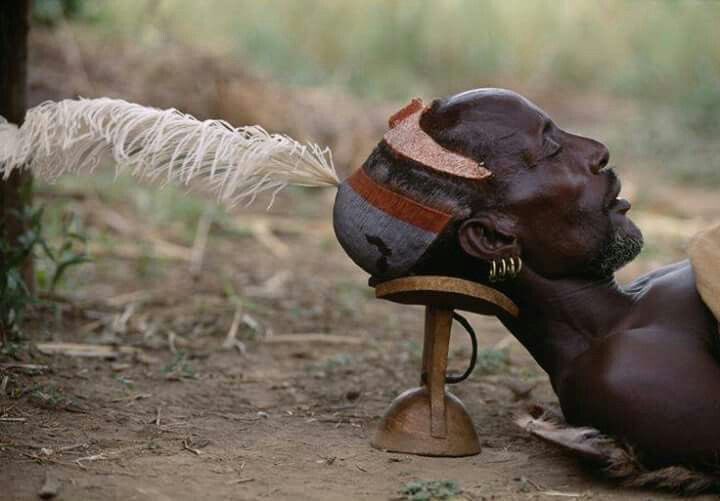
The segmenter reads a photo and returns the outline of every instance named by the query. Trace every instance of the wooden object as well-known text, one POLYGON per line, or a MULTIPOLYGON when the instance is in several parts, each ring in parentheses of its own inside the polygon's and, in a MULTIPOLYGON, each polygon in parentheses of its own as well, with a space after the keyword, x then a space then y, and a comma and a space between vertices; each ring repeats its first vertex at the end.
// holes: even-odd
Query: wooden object
POLYGON ((426 306, 421 386, 404 392, 394 400, 384 416, 371 442, 374 447, 390 451, 432 456, 464 456, 478 454, 481 449, 472 421, 461 401, 445 389, 445 383, 453 310, 460 309, 486 315, 498 315, 517 316, 518 308, 511 300, 497 290, 469 281, 449 277, 429 276, 415 276, 393 280, 376 285, 376 297, 404 304, 421 305, 426 306))

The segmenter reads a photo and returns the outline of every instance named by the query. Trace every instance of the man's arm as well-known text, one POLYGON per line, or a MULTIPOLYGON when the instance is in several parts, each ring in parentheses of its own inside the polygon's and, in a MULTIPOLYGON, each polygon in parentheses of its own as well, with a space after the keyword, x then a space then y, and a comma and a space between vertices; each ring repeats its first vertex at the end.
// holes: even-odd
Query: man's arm
POLYGON ((571 424, 590 425, 628 440, 640 450, 661 462, 696 461, 714 460, 720 449, 720 365, 702 343, 694 338, 639 329, 609 338, 603 345, 580 357, 577 362, 579 368, 561 382, 558 392, 565 415, 571 424))

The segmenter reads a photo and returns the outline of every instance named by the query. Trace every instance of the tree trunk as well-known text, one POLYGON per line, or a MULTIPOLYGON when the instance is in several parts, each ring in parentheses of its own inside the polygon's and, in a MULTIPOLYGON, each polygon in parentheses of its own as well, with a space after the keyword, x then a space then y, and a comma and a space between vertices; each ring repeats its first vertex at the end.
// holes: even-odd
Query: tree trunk
MULTIPOLYGON (((21 124, 26 111, 27 62, 27 41, 29 29, 30 0, 11 0, 2 2, 0 9, 0 114, 12 123, 21 124)), ((24 232, 23 218, 17 216, 31 203, 32 179, 29 173, 16 170, 7 180, 0 180, 0 237, 10 242, 15 241, 24 232)), ((28 259, 23 270, 23 276, 28 287, 34 290, 34 277, 31 259, 28 259)))

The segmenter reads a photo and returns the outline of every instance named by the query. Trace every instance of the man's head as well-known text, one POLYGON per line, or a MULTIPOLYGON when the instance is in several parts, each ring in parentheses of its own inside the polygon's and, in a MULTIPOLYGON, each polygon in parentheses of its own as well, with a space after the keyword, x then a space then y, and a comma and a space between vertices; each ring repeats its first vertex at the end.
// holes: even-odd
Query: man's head
MULTIPOLYGON (((518 94, 501 89, 478 89, 435 101, 421 116, 420 126, 440 147, 473 160, 491 172, 491 177, 477 180, 447 175, 397 155, 382 141, 364 164, 365 174, 387 189, 425 205, 452 215, 452 221, 410 269, 409 273, 437 273, 479 279, 491 260, 520 256, 527 267, 547 278, 574 277, 605 277, 636 256, 643 244, 639 229, 625 216, 630 204, 618 198, 620 184, 614 172, 607 167, 608 149, 599 142, 563 131, 542 110, 518 94)), ((336 226, 344 211, 336 204, 335 212, 336 226)), ((389 251, 403 253, 401 247, 389 251)))

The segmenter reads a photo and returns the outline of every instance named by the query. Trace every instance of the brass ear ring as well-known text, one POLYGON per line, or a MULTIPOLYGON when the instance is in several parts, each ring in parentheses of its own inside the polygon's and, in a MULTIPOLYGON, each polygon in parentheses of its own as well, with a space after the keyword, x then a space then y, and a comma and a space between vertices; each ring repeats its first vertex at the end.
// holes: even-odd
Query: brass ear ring
POLYGON ((517 267, 514 277, 515 275, 515 277, 519 275, 522 269, 523 264, 521 259, 520 256, 516 256, 513 258, 517 260, 517 267))
POLYGON ((500 269, 498 273, 498 281, 504 281, 507 277, 507 264, 505 258, 501 258, 500 261, 500 269))
POLYGON ((493 259, 490 264, 490 268, 488 278, 491 283, 512 279, 517 277, 522 269, 523 264, 521 258, 517 256, 506 258, 501 258, 498 260, 493 259))
POLYGON ((512 279, 517 277, 522 269, 522 259, 518 256, 515 256, 508 258, 510 263, 509 277, 507 277, 512 279))

